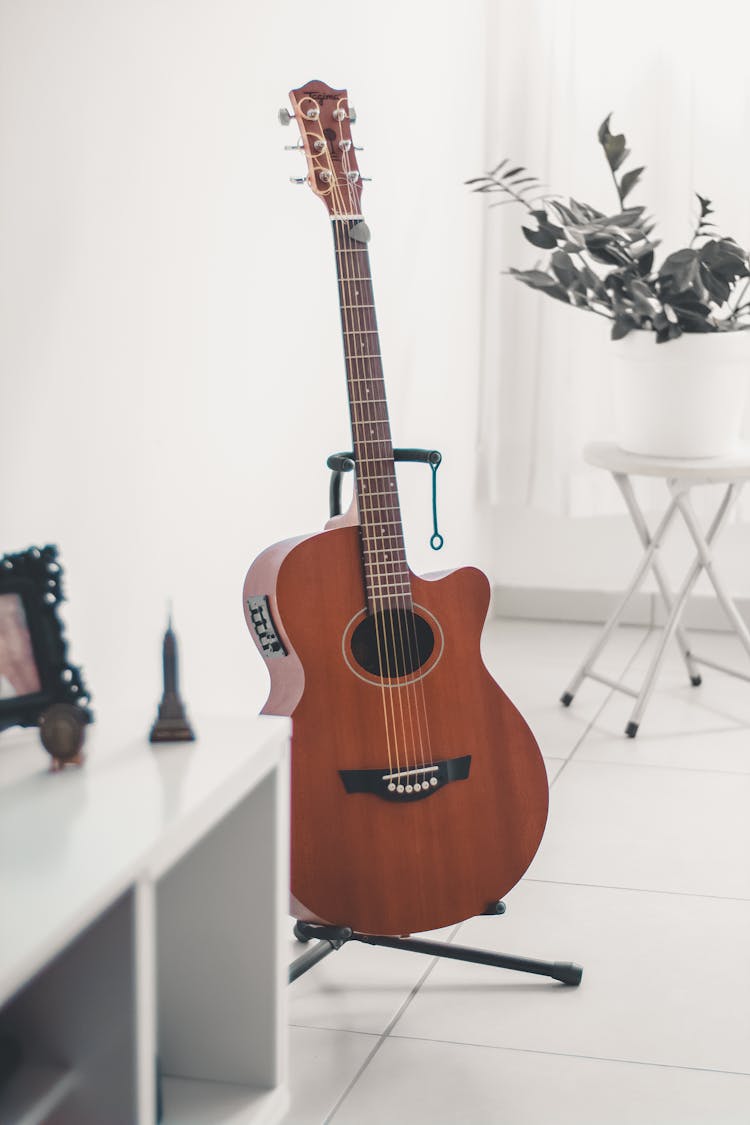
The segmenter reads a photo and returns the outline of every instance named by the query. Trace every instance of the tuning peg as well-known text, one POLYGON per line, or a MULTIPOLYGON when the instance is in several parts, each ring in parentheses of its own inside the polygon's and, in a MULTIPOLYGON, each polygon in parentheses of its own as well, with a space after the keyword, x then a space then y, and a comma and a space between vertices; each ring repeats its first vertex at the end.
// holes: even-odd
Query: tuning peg
POLYGON ((359 176, 360 182, 372 182, 372 177, 359 176))
POLYGON ((297 185, 305 184, 308 180, 308 177, 290 177, 290 182, 297 185))
POLYGON ((304 147, 300 139, 299 141, 292 145, 285 145, 284 148, 285 151, 303 151, 304 147))
POLYGON ((352 124, 356 123, 357 119, 357 113, 354 107, 353 108, 350 104, 348 113, 349 119, 352 124))
POLYGON ((288 126, 294 117, 285 106, 278 110, 278 121, 283 126, 288 126))

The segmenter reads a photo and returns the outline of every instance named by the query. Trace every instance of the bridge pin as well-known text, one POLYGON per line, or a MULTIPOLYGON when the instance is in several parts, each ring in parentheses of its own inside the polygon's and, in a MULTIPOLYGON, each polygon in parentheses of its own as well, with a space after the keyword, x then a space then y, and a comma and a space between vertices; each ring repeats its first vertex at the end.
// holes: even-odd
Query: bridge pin
POLYGON ((437 778, 433 777, 430 780, 430 785, 434 787, 437 786, 438 782, 437 778))
POLYGON ((388 784, 388 791, 393 792, 396 790, 396 785, 392 782, 388 784))
POLYGON ((404 791, 404 787, 401 783, 396 787, 398 793, 403 793, 404 791))
POLYGON ((409 784, 407 784, 405 788, 406 793, 411 793, 413 790, 413 786, 409 784))

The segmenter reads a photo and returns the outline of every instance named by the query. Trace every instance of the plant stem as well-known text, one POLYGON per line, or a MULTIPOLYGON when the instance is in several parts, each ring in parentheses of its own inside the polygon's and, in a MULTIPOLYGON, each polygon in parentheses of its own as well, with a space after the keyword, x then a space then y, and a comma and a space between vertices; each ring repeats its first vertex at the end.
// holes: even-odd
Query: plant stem
POLYGON ((615 170, 609 165, 609 161, 607 161, 615 187, 617 193, 620 209, 623 210, 624 208, 624 201, 621 192, 620 187, 617 181, 615 170))

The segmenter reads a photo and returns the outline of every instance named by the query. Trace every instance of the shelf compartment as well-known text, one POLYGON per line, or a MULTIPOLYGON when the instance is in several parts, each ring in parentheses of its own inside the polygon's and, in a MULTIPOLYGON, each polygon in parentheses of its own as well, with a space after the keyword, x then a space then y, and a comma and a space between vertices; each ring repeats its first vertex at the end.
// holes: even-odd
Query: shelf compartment
POLYGON ((135 1038, 133 994, 134 968, 134 894, 128 891, 69 944, 0 1011, 0 1031, 19 1040, 23 1063, 0 1096, 0 1122, 36 1121, 74 1122, 78 1125, 98 1125, 105 1120, 111 1125, 127 1125, 135 1119, 135 1038))

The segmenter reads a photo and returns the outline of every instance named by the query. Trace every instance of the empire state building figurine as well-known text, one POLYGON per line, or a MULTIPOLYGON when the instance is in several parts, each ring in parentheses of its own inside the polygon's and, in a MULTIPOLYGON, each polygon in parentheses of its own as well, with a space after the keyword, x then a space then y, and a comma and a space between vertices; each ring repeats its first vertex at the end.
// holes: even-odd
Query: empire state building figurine
POLYGON ((149 737, 150 742, 174 742, 195 740, 195 735, 188 720, 183 703, 179 695, 177 642, 172 627, 171 609, 163 642, 163 667, 164 689, 157 717, 151 729, 149 737))

